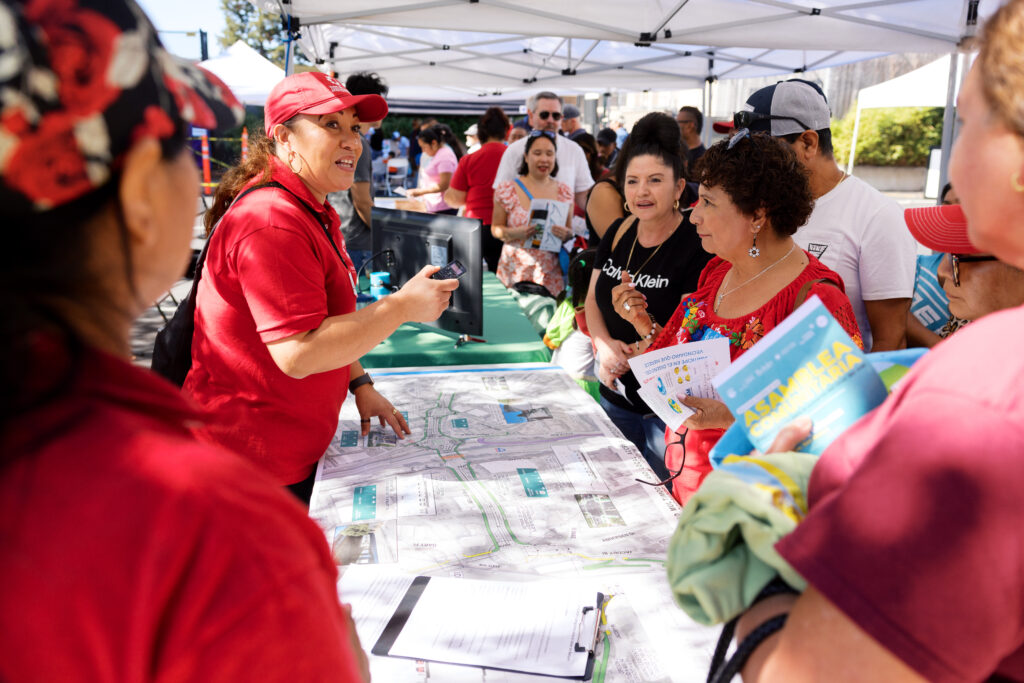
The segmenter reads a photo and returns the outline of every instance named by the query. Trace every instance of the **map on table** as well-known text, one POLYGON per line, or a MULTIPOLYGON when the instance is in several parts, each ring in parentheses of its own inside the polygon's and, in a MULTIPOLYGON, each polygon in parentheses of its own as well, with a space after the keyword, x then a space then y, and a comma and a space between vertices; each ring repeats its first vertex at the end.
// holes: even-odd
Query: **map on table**
MULTIPOLYGON (((616 430, 598 404, 556 365, 531 364, 375 370, 375 387, 405 415, 413 433, 401 441, 375 424, 367 438, 361 437, 354 401, 346 401, 336 436, 319 465, 309 513, 325 531, 334 559, 344 573, 339 584, 343 601, 352 603, 363 645, 369 650, 409 583, 417 574, 530 581, 542 579, 584 581, 613 596, 594 680, 623 681, 704 681, 716 632, 693 624, 671 601, 663 561, 680 510, 665 490, 635 481, 656 479, 639 452, 616 430)), ((531 680, 524 675, 371 656, 376 680, 531 680)))

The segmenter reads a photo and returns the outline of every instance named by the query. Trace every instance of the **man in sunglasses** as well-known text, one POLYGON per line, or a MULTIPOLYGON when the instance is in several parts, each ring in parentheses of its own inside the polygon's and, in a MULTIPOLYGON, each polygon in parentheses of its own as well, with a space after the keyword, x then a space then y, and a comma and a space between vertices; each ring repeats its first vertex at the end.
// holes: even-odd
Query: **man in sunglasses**
POLYGON ((914 289, 916 244, 904 226, 902 211, 899 205, 856 177, 849 176, 840 169, 833 156, 830 126, 831 113, 825 94, 816 84, 800 79, 790 79, 755 91, 734 118, 735 128, 766 132, 787 142, 810 175, 810 184, 816 207, 807 223, 793 236, 796 242, 841 276, 856 315, 866 350, 879 351, 901 348, 905 342, 907 317, 914 289))
MULTIPOLYGON (((593 183, 586 157, 581 147, 573 141, 565 137, 556 137, 556 158, 558 169, 557 179, 572 188, 576 204, 581 210, 585 208, 586 196, 593 183)), ((563 116, 562 103, 560 98, 552 92, 543 91, 527 99, 528 120, 532 130, 541 130, 557 136, 563 116)), ((501 160, 493 185, 496 189, 502 182, 513 181, 518 175, 518 170, 523 160, 526 141, 525 138, 509 144, 501 160)))

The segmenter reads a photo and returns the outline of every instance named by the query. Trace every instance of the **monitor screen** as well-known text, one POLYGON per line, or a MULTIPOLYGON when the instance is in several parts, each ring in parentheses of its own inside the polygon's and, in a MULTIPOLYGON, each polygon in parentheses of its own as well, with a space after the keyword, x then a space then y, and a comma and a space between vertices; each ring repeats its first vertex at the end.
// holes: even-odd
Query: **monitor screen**
POLYGON ((459 288, 454 290, 451 305, 432 326, 454 333, 478 336, 483 334, 482 257, 480 242, 481 221, 456 216, 389 209, 374 207, 372 211, 372 226, 373 254, 389 251, 393 254, 390 267, 386 258, 377 257, 367 269, 391 271, 391 285, 400 287, 426 265, 444 266, 456 259, 463 264, 467 272, 459 278, 459 288))

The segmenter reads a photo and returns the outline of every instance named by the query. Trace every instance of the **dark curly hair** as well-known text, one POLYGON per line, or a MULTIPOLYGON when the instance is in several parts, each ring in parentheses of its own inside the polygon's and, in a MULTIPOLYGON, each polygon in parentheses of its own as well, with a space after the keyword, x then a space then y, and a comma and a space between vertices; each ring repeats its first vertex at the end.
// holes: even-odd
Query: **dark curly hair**
POLYGON ((746 215, 753 215, 760 208, 764 209, 774 231, 781 236, 791 236, 808 220, 814 205, 808 180, 809 175, 788 145, 759 131, 741 139, 730 149, 730 140, 723 140, 713 146, 698 160, 694 170, 696 179, 702 185, 722 188, 741 212, 746 215))

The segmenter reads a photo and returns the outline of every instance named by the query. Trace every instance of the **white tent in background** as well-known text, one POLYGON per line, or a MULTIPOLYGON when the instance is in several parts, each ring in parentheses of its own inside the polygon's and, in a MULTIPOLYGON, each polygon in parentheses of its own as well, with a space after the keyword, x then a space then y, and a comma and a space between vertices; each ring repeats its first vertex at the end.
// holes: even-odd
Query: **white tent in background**
POLYGON ((216 75, 228 85, 239 100, 246 105, 263 106, 270 91, 276 83, 284 78, 285 72, 242 41, 238 41, 219 56, 200 62, 201 66, 216 75))
POLYGON ((864 109, 899 107, 945 107, 951 109, 966 69, 960 54, 951 71, 951 55, 947 55, 925 66, 893 79, 876 85, 861 89, 858 95, 850 155, 846 171, 852 173, 854 167, 861 115, 864 109))

